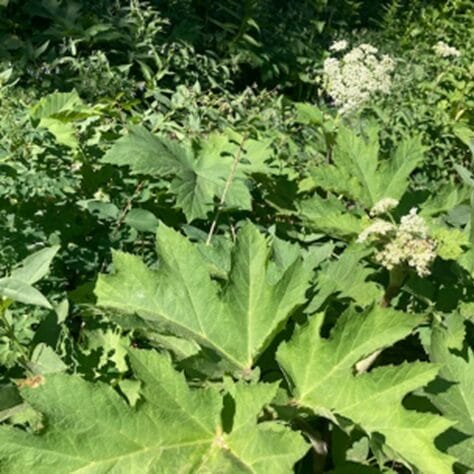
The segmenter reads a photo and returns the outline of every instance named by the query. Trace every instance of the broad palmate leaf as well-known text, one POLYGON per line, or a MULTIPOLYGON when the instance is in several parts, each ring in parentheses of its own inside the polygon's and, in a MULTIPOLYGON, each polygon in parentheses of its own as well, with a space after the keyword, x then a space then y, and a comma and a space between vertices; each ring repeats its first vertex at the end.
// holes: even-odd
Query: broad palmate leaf
POLYGON ((427 474, 447 474, 452 472, 451 466, 455 459, 435 449, 434 439, 453 423, 437 415, 406 410, 400 402, 410 392, 425 385, 436 376, 439 367, 422 362, 406 363, 399 366, 386 366, 375 368, 371 372, 355 375, 354 370, 356 363, 378 350, 388 346, 408 335, 420 321, 419 317, 376 306, 360 314, 350 309, 341 316, 328 339, 321 338, 320 331, 323 318, 321 314, 312 318, 308 326, 300 329, 292 339, 279 348, 277 358, 287 376, 296 405, 312 409, 315 413, 337 420, 342 417, 358 425, 371 437, 378 435, 383 438, 385 446, 400 459, 427 474))
POLYGON ((318 167, 313 170, 312 175, 316 185, 325 189, 345 196, 361 204, 366 208, 370 208, 378 201, 384 198, 400 199, 405 192, 409 184, 408 177, 423 159, 424 148, 421 143, 419 138, 408 138, 400 142, 390 159, 380 159, 379 150, 378 130, 374 127, 368 127, 365 138, 348 128, 343 127, 339 131, 333 157, 334 164, 318 167))
POLYGON ((438 325, 432 331, 430 355, 432 361, 442 365, 439 375, 444 381, 438 379, 429 386, 427 391, 432 401, 441 412, 448 418, 457 422, 449 436, 445 436, 445 440, 449 445, 448 452, 458 458, 460 463, 467 467, 470 472, 474 472, 474 355, 472 349, 466 344, 462 351, 450 350, 449 345, 449 335, 447 331, 438 325))
POLYGON ((199 249, 183 236, 162 224, 157 231, 157 251, 160 257, 159 267, 156 272, 151 270, 137 257, 119 252, 114 253, 113 260, 116 274, 100 276, 95 290, 99 305, 130 314, 138 327, 148 326, 155 330, 193 339, 201 345, 214 350, 235 370, 248 374, 255 361, 285 323, 294 309, 305 301, 305 293, 313 270, 299 258, 281 272, 269 271, 270 250, 265 238, 252 224, 248 223, 240 230, 232 255, 232 262, 228 280, 224 287, 220 287, 211 277, 208 266, 199 249))
POLYGON ((35 388, 24 388, 21 393, 33 407, 44 414, 46 428, 39 436, 14 428, 0 427, 0 471, 5 474, 33 472, 37 474, 96 473, 225 473, 290 473, 293 465, 308 448, 302 437, 279 424, 272 422, 257 424, 257 418, 263 406, 271 401, 277 390, 276 384, 234 384, 231 395, 236 409, 229 423, 223 423, 223 396, 214 388, 192 390, 188 386, 183 375, 175 371, 167 358, 151 351, 135 351, 130 354, 134 373, 142 384, 142 398, 134 410, 111 387, 101 383, 91 384, 76 376, 56 375, 46 377, 41 385, 35 388))
POLYGON ((269 158, 271 149, 268 142, 264 141, 247 140, 241 149, 224 134, 215 133, 199 141, 198 147, 192 147, 190 143, 180 143, 153 134, 142 126, 133 126, 127 135, 117 140, 102 158, 102 162, 123 166, 129 166, 132 173, 152 175, 155 179, 159 177, 167 178, 169 191, 176 196, 176 206, 183 210, 188 222, 198 218, 204 218, 214 209, 216 200, 221 199, 226 188, 224 204, 227 208, 251 209, 251 197, 247 182, 248 176, 255 173, 273 172, 264 162, 269 158), (242 158, 237 164, 236 157, 242 158))

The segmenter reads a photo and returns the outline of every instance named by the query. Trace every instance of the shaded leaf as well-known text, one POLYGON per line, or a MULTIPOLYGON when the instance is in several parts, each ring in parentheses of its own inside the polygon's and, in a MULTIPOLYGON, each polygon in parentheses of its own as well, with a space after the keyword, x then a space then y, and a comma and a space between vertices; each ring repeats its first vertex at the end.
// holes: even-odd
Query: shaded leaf
POLYGON ((439 375, 447 384, 439 380, 432 383, 426 391, 434 405, 448 418, 456 422, 455 429, 461 432, 466 436, 454 440, 454 444, 448 441, 448 452, 458 458, 459 462, 469 468, 470 472, 474 471, 474 358, 471 348, 467 346, 461 353, 450 350, 450 336, 449 331, 443 328, 438 324, 433 328, 432 333, 430 356, 431 360, 441 365, 439 375))
POLYGON ((59 246, 53 246, 38 251, 30 255, 23 260, 16 269, 13 270, 10 275, 14 279, 23 281, 31 285, 43 278, 49 271, 51 263, 60 248, 59 246))

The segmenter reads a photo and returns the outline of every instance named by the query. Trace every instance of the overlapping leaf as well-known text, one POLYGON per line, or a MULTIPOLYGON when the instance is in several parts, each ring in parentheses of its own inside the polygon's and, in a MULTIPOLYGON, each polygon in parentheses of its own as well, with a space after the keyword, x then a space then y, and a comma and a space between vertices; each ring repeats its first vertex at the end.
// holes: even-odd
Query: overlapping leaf
POLYGON ((35 435, 13 428, 0 427, 0 470, 4 474, 23 472, 58 474, 77 472, 107 473, 111 472, 196 473, 218 472, 225 473, 266 473, 269 469, 277 474, 290 473, 293 465, 304 453, 307 447, 301 436, 275 423, 257 424, 257 418, 263 406, 271 401, 277 389, 275 385, 249 385, 241 383, 233 386, 232 394, 235 405, 235 413, 230 421, 231 429, 225 430, 222 421, 223 398, 214 388, 191 390, 187 385, 183 375, 176 372, 166 358, 150 351, 131 353, 131 361, 135 374, 142 383, 142 398, 136 409, 132 409, 110 386, 88 383, 75 376, 59 375, 47 376, 39 387, 23 389, 23 395, 32 406, 44 414, 47 426, 41 435, 35 435))
POLYGON ((364 307, 376 301, 380 301, 383 295, 383 291, 379 285, 372 281, 367 281, 372 272, 370 269, 365 267, 361 260, 367 255, 367 251, 359 248, 350 247, 345 250, 337 261, 333 261, 329 263, 318 272, 316 279, 316 283, 317 293, 309 305, 307 309, 309 313, 317 311, 329 296, 336 293, 342 297, 350 298, 359 305, 364 307))
POLYGON ((437 415, 406 410, 400 402, 410 392, 425 385, 437 375, 438 368, 432 364, 419 362, 403 364, 399 366, 383 366, 364 374, 354 375, 355 364, 372 353, 390 345, 409 334, 420 321, 418 317, 383 308, 377 307, 360 314, 350 309, 341 316, 329 339, 323 339, 320 334, 322 315, 312 318, 308 326, 299 330, 290 342, 282 345, 278 351, 277 358, 288 378, 295 401, 298 405, 312 409, 316 413, 335 419, 340 416, 350 420, 372 436, 381 435, 386 446, 400 458, 424 473, 448 474, 452 472, 453 458, 435 449, 434 439, 451 425, 449 421, 437 415))
POLYGON ((344 238, 357 236, 363 229, 363 221, 358 217, 348 212, 344 205, 334 198, 328 198, 324 199, 316 195, 298 204, 300 215, 307 224, 321 231, 327 232, 330 235, 344 238))
MULTIPOLYGON (((466 345, 460 350, 450 350, 450 334, 443 328, 438 325, 433 328, 430 355, 432 361, 442 365, 439 375, 445 382, 437 379, 429 388, 428 393, 432 401, 446 417, 456 422, 450 437, 446 437, 446 442, 450 445, 448 452, 458 458, 460 463, 464 465, 470 472, 474 472, 474 355, 472 349, 466 345)), ((459 318, 461 315, 452 315, 459 318)))
POLYGON ((33 119, 39 121, 39 126, 46 128, 53 134, 58 142, 75 150, 79 145, 77 134, 73 122, 82 119, 98 114, 98 109, 86 106, 81 99, 75 90, 68 93, 55 92, 44 97, 36 104, 31 109, 30 114, 33 119))
POLYGON ((239 233, 232 254, 232 263, 227 284, 222 288, 212 279, 205 261, 199 250, 184 237, 164 225, 160 226, 157 235, 157 248, 161 263, 157 272, 150 270, 136 257, 119 252, 114 255, 115 275, 100 276, 96 288, 99 305, 133 315, 131 324, 149 326, 156 330, 190 338, 216 352, 235 369, 247 373, 295 308, 305 301, 305 294, 312 270, 299 258, 278 274, 273 267, 270 275, 268 266, 270 250, 263 235, 251 224, 246 224, 239 233))
POLYGON ((369 127, 364 137, 347 128, 341 128, 338 135, 333 157, 334 164, 315 168, 312 173, 314 181, 318 186, 338 194, 342 194, 363 205, 367 208, 371 208, 375 203, 383 198, 389 198, 400 199, 408 187, 408 179, 410 175, 423 159, 424 148, 418 138, 409 138, 402 141, 397 147, 390 160, 382 160, 379 156, 378 130, 373 127, 369 127))

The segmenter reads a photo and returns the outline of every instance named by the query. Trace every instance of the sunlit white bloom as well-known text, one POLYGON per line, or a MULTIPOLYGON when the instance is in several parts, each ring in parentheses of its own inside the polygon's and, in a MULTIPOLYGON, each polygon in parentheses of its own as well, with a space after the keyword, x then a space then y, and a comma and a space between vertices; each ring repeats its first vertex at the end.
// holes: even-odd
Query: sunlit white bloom
POLYGON ((395 226, 387 221, 381 220, 375 220, 371 225, 362 231, 357 240, 357 242, 364 242, 370 238, 375 237, 377 238, 381 236, 385 236, 394 230, 395 230, 395 226))
POLYGON ((333 42, 329 48, 331 51, 338 52, 345 50, 348 46, 348 42, 345 40, 341 40, 333 42))
POLYGON ((389 211, 397 207, 399 203, 399 201, 395 199, 391 198, 385 198, 374 204, 374 205, 370 211, 369 213, 371 216, 375 216, 387 213, 389 211))
POLYGON ((447 57, 458 57, 462 54, 459 50, 454 47, 450 46, 444 42, 442 41, 438 41, 433 47, 433 49, 436 55, 442 57, 446 58, 447 57))
POLYGON ((402 217, 400 221, 399 232, 417 236, 422 238, 426 238, 428 234, 428 228, 423 218, 417 214, 417 208, 412 208, 409 212, 409 214, 402 217))
POLYGON ((396 238, 390 242, 380 251, 376 255, 375 259, 390 271, 396 266, 405 263, 416 271, 419 276, 423 277, 430 274, 430 266, 436 257, 436 246, 434 241, 428 238, 422 238, 414 237, 408 238, 407 234, 403 235, 397 234, 396 238))
MULTIPOLYGON (((429 237, 429 230, 423 218, 417 214, 417 208, 412 208, 408 214, 402 217, 398 226, 383 220, 377 219, 358 236, 358 242, 363 242, 370 239, 377 242, 381 246, 375 256, 376 260, 387 269, 391 270, 400 265, 406 265, 414 269, 420 277, 424 277, 430 274, 430 267, 436 256, 436 242, 429 237)), ((398 201, 394 200, 396 203, 398 206, 398 201)))
POLYGON ((388 94, 391 87, 391 75, 395 67, 393 59, 386 55, 380 57, 376 48, 367 44, 362 44, 346 53, 341 59, 331 57, 325 60, 323 67, 323 84, 326 91, 332 98, 342 114, 350 112, 359 108, 371 98, 376 93, 388 94))
POLYGON ((369 44, 364 43, 364 44, 359 45, 359 48, 365 52, 366 53, 373 54, 377 53, 378 49, 373 46, 369 44))

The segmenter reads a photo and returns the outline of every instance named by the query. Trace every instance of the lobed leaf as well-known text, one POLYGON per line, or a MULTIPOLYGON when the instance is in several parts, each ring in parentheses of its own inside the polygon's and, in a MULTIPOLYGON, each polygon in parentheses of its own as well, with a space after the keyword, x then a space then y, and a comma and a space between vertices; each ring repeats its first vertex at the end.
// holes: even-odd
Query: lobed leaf
POLYGON ((277 359, 287 375, 295 403, 338 422, 338 417, 343 417, 358 425, 371 437, 380 435, 388 448, 421 472, 432 473, 451 473, 454 459, 436 449, 434 439, 451 425, 449 421, 437 415, 406 410, 401 403, 406 394, 425 385, 436 376, 439 368, 432 364, 420 362, 406 363, 399 366, 384 366, 374 369, 369 373, 354 375, 356 363, 376 351, 384 348, 405 337, 423 320, 419 317, 380 307, 375 307, 358 314, 351 308, 341 316, 328 339, 321 338, 322 314, 312 318, 307 327, 301 328, 288 343, 283 344, 278 350, 277 359))
POLYGON ((114 254, 115 275, 100 275, 96 288, 98 304, 134 316, 136 326, 147 325, 160 332, 169 332, 177 336, 188 337, 216 352, 236 370, 248 373, 256 360, 284 324, 294 309, 305 301, 305 294, 312 270, 299 258, 275 277, 274 268, 269 276, 269 260, 270 251, 264 236, 249 222, 239 233, 232 254, 232 262, 227 284, 222 289, 212 279, 205 261, 199 249, 184 237, 164 225, 160 225, 157 234, 157 250, 160 257, 160 265, 157 272, 150 271, 137 257, 118 252, 114 254))
POLYGON ((71 375, 48 375, 37 388, 22 388, 22 394, 31 405, 42 413, 47 421, 47 427, 39 436, 11 427, 0 427, 0 468, 4 474, 21 472, 52 473, 93 472, 97 474, 113 472, 194 473, 214 472, 231 473, 266 473, 268 468, 278 474, 290 473, 293 465, 306 451, 307 446, 301 436, 275 423, 258 423, 257 418, 263 406, 271 401, 277 389, 275 385, 248 385, 240 382, 232 388, 236 408, 231 430, 224 432, 221 418, 223 403, 222 396, 213 388, 191 390, 188 386, 183 375, 175 371, 167 358, 150 351, 132 351, 131 361, 134 372, 142 383, 142 399, 134 410, 109 386, 99 383, 93 384, 71 375))

